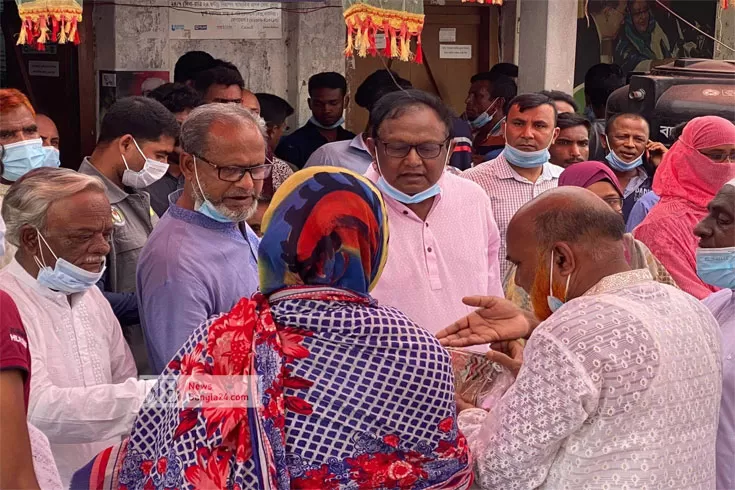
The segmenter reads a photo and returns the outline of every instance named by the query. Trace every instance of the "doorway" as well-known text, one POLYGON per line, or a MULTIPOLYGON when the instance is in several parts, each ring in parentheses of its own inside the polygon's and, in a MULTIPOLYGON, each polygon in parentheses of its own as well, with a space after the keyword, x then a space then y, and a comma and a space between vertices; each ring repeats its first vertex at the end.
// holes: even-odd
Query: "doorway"
POLYGON ((80 45, 66 44, 47 44, 42 52, 29 45, 20 46, 16 45, 21 23, 15 1, 3 1, 0 25, 2 30, 4 63, 2 77, 2 88, 15 88, 27 95, 36 111, 47 114, 58 126, 62 166, 77 170, 84 156, 91 154, 96 141, 96 89, 94 63, 94 36, 92 22, 93 4, 84 3, 83 20, 79 25, 80 45))
MULTIPOLYGON (((347 79, 353 93, 366 78, 376 70, 389 68, 410 81, 414 87, 437 95, 457 114, 464 112, 465 100, 471 77, 478 72, 487 70, 499 60, 498 35, 499 7, 449 2, 445 6, 425 5, 425 24, 422 34, 423 64, 376 57, 356 58, 347 61, 347 79)), ((368 119, 368 112, 351 101, 347 111, 347 127, 355 133, 365 130, 368 119)))

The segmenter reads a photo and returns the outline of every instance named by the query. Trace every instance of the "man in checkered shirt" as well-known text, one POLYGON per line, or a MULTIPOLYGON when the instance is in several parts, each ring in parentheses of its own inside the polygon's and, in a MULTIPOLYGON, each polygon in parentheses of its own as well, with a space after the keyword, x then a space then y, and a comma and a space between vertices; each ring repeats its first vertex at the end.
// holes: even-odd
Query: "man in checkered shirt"
POLYGON ((493 213, 501 235, 500 258, 501 276, 505 276, 511 265, 506 259, 506 234, 508 225, 512 217, 523 205, 547 190, 557 187, 559 176, 564 169, 549 162, 550 156, 548 149, 558 135, 557 120, 557 112, 553 100, 543 94, 521 94, 511 100, 503 128, 507 146, 497 158, 481 164, 463 173, 462 176, 480 185, 487 193, 491 200, 493 213))

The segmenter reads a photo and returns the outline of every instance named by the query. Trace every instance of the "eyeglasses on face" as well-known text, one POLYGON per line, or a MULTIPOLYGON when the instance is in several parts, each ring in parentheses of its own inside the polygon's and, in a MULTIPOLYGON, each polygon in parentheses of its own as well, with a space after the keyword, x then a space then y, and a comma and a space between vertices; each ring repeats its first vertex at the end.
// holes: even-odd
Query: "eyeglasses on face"
POLYGON ((210 162, 200 156, 194 156, 198 159, 218 170, 218 178, 223 181, 230 182, 238 182, 244 177, 246 173, 249 173, 253 181, 260 181, 264 180, 270 175, 272 168, 272 164, 265 164, 253 166, 220 166, 210 162))
POLYGON ((415 149, 418 154, 421 158, 430 159, 436 158, 441 154, 442 148, 446 145, 450 138, 448 138, 440 143, 422 143, 415 145, 397 142, 393 143, 386 142, 381 140, 376 140, 383 145, 386 155, 395 158, 402 158, 408 155, 412 149, 415 149))
POLYGON ((624 201, 622 197, 608 197, 602 199, 611 207, 616 210, 618 210, 622 209, 623 205, 623 201, 624 201))
POLYGON ((722 163, 726 161, 735 162, 735 149, 729 152, 720 150, 715 150, 711 151, 700 151, 701 154, 707 157, 713 161, 718 163, 722 163))

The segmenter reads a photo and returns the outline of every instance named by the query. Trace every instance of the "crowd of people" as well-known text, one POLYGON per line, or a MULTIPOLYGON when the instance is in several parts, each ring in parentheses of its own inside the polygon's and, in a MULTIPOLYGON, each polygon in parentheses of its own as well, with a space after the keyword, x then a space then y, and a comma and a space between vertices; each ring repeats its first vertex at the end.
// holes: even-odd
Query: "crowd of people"
POLYGON ((605 102, 624 82, 616 65, 595 65, 586 76, 586 108, 564 92, 517 93, 518 67, 504 62, 469 79, 465 112, 459 115, 391 70, 378 70, 354 88, 338 73, 317 73, 308 80, 310 120, 292 132, 286 124, 295 109, 279 95, 249 91, 234 64, 192 51, 177 61, 173 80, 144 96, 119 99, 103 116, 95 149, 81 162, 60 162, 57 126, 16 89, 0 89, 0 354, 0 488, 44 489, 173 488, 384 489, 735 488, 735 124, 719 117, 703 115, 683 123, 671 148, 652 140, 649 122, 639 114, 609 111, 605 102), (480 382, 489 369, 505 373, 511 381, 491 403, 458 388, 460 381, 480 382), (370 114, 367 127, 357 135, 342 127, 349 96, 370 114))

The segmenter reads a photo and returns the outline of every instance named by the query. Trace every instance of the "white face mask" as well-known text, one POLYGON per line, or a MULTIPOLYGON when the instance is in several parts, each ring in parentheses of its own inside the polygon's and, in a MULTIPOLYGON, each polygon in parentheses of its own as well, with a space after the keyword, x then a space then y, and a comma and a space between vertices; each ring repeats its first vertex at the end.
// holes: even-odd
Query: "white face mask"
POLYGON ((127 186, 137 189, 141 189, 149 186, 163 177, 169 168, 169 164, 148 158, 144 154, 134 139, 133 141, 137 149, 145 161, 143 169, 137 172, 130 169, 124 156, 125 155, 121 155, 126 168, 122 178, 122 183, 127 186))

